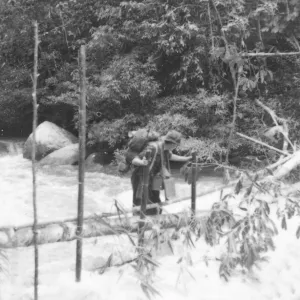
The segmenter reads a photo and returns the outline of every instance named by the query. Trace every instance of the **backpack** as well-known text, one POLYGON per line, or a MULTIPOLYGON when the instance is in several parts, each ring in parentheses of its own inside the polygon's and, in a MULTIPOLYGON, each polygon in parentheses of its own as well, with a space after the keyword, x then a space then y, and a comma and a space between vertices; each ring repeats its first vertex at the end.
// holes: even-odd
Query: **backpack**
POLYGON ((132 137, 128 144, 128 147, 125 154, 125 159, 119 163, 118 167, 118 171, 123 174, 127 173, 130 169, 132 164, 133 159, 137 156, 145 149, 148 144, 149 143, 153 141, 158 141, 160 135, 156 132, 145 129, 141 129, 133 133, 132 137))

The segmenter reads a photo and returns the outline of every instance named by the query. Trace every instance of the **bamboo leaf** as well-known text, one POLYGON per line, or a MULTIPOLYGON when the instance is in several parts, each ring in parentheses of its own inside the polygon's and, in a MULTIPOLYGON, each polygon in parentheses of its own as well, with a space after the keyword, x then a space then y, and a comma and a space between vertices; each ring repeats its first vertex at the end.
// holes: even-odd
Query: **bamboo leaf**
POLYGON ((152 286, 148 284, 147 285, 148 290, 153 294, 153 296, 159 295, 160 297, 161 295, 158 291, 157 289, 156 289, 152 286))
POLYGON ((187 272, 191 277, 195 282, 196 280, 194 276, 193 276, 191 272, 187 269, 186 270, 187 272))
POLYGON ((104 273, 107 269, 107 268, 111 267, 113 255, 113 252, 109 257, 104 266, 104 267, 99 270, 99 274, 104 274, 104 273))
POLYGON ((224 196, 222 200, 223 201, 224 201, 228 198, 232 198, 235 199, 235 196, 231 194, 228 194, 224 196))
POLYGON ((277 236, 278 232, 276 225, 273 220, 269 219, 269 221, 272 225, 274 232, 277 236))
POLYGON ((146 284, 145 286, 142 282, 140 285, 141 285, 142 290, 148 299, 151 300, 151 295, 150 295, 146 286, 146 284))
POLYGON ((159 267, 159 264, 160 263, 156 262, 149 257, 149 255, 145 255, 144 257, 143 255, 144 260, 156 267, 159 267))
POLYGON ((267 202, 264 202, 265 212, 266 210, 267 215, 271 214, 270 213, 270 209, 269 206, 267 202))
POLYGON ((170 249, 173 255, 174 255, 174 250, 172 244, 170 240, 167 241, 169 242, 167 242, 170 249))
POLYGON ((222 202, 223 193, 223 189, 221 189, 220 194, 220 199, 222 202))
POLYGON ((127 224, 129 223, 128 220, 128 216, 126 211, 124 207, 115 199, 114 200, 115 202, 114 203, 117 210, 118 215, 120 222, 121 220, 121 213, 125 218, 125 220, 127 224))
POLYGON ((282 229, 287 230, 287 227, 286 218, 287 217, 283 216, 281 224, 282 229))
POLYGON ((249 211, 247 209, 243 207, 240 207, 238 208, 244 211, 249 211))
POLYGON ((245 195, 246 197, 250 195, 252 191, 253 187, 253 184, 251 184, 250 187, 247 188, 246 191, 245 195))
POLYGON ((300 226, 299 226, 296 232, 296 236, 298 240, 300 236, 300 226))
POLYGON ((195 246, 191 236, 190 232, 188 232, 188 238, 189 244, 191 244, 195 249, 195 246))
POLYGON ((265 256, 263 257, 262 258, 261 256, 260 261, 266 262, 269 262, 269 258, 265 256))
POLYGON ((275 174, 268 168, 266 168, 266 171, 272 176, 275 174))
POLYGON ((232 230, 236 229, 243 221, 244 220, 239 220, 239 221, 235 223, 235 224, 232 228, 232 230))
POLYGON ((235 194, 239 194, 243 186, 242 181, 242 179, 240 179, 236 185, 235 188, 235 194))
POLYGON ((251 248, 250 248, 247 254, 246 265, 247 269, 251 269, 252 266, 254 262, 254 256, 251 248))

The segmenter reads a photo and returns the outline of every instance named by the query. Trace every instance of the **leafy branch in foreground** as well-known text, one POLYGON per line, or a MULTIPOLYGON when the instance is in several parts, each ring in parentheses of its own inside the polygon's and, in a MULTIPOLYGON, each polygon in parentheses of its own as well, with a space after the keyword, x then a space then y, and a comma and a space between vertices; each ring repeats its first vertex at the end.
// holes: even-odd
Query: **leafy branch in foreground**
POLYGON ((0 273, 7 274, 8 272, 7 267, 8 263, 8 259, 6 253, 3 249, 0 249, 0 273))
MULTIPOLYGON (((179 266, 178 284, 186 273, 193 279, 192 268, 195 264, 192 257, 192 251, 197 248, 197 241, 202 238, 209 246, 225 245, 218 257, 212 259, 203 255, 203 259, 208 267, 208 260, 214 260, 219 261, 219 276, 228 282, 230 276, 241 272, 249 275, 253 274, 254 268, 261 268, 261 263, 268 260, 265 254, 270 250, 275 250, 274 236, 278 234, 277 227, 271 217, 271 212, 274 208, 274 203, 278 205, 277 215, 281 220, 282 229, 287 229, 287 219, 300 215, 299 192, 294 192, 285 196, 278 183, 267 180, 259 180, 259 176, 252 177, 246 172, 247 186, 240 179, 236 185, 233 192, 225 195, 221 194, 220 200, 213 204, 212 208, 207 217, 191 217, 189 213, 178 215, 178 221, 173 224, 173 228, 165 229, 164 225, 160 220, 149 217, 144 220, 147 224, 151 224, 145 232, 145 238, 143 247, 138 246, 129 229, 126 232, 136 250, 137 256, 132 265, 144 293, 149 298, 159 295, 159 291, 155 286, 155 277, 161 264, 157 261, 160 255, 160 249, 162 245, 169 247, 171 254, 176 249, 184 249, 176 261, 179 266), (265 194, 269 200, 263 200, 265 194)), ((300 238, 300 226, 296 232, 296 237, 300 238)), ((127 214, 121 209, 119 205, 119 214, 127 214)), ((125 233, 124 229, 119 233, 125 233)))

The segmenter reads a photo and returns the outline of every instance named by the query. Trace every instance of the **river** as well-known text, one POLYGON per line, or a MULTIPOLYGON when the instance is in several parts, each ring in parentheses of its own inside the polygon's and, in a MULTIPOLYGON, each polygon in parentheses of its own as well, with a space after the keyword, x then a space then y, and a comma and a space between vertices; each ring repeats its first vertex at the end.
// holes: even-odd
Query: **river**
MULTIPOLYGON (((185 251, 180 244, 173 243, 175 255, 171 255, 169 247, 158 258, 161 266, 155 277, 155 285, 163 296, 156 299, 193 300, 199 299, 199 287, 201 287, 201 295, 207 299, 264 299, 300 299, 299 287, 300 273, 298 265, 300 249, 299 242, 294 235, 299 224, 297 219, 288 220, 288 230, 280 230, 280 221, 275 218, 280 234, 275 238, 276 251, 265 253, 270 261, 261 263, 259 270, 255 269, 249 276, 243 275, 233 276, 228 283, 218 277, 219 262, 213 260, 205 264, 202 258, 206 257, 217 258, 222 254, 219 246, 211 247, 202 240, 195 241, 197 247, 193 251, 193 265, 190 269, 191 273, 181 275, 181 283, 177 283, 183 267, 178 263, 185 251)), ((137 252, 125 236, 106 236, 83 239, 83 270, 81 283, 75 283, 75 257, 76 241, 39 245, 39 300, 138 300, 145 299, 134 270, 130 264, 109 268, 103 275, 99 275, 95 270, 106 263, 112 253, 114 262, 127 261, 137 252)), ((0 146, 4 143, 9 153, 0 152, 0 186, 1 196, 0 225, 11 225, 15 226, 32 221, 32 183, 31 162, 22 158, 22 145, 24 140, 1 139, 0 146)), ((78 166, 61 166, 59 167, 39 167, 37 175, 38 222, 76 217, 77 210, 77 180, 78 166)), ((130 210, 132 203, 129 174, 125 177, 117 176, 115 168, 108 166, 87 167, 85 186, 85 215, 114 211, 114 198, 119 201, 130 210)), ((33 300, 34 251, 32 246, 5 250, 7 263, 0 257, 0 268, 5 268, 0 270, 0 300, 33 300)), ((222 178, 207 170, 202 172, 197 184, 197 193, 221 184, 222 178)), ((190 196, 190 186, 184 182, 176 169, 172 172, 176 177, 177 197, 190 196)), ((200 197, 197 202, 197 209, 209 209, 212 203, 218 200, 219 192, 200 197)), ((165 206, 166 212, 182 211, 190 208, 190 200, 171 206, 165 206)))
MULTIPOLYGON (((32 165, 30 161, 22 157, 22 144, 24 141, 16 139, 2 139, 1 142, 9 145, 9 153, 0 153, 0 164, 1 168, 0 177, 0 184, 2 208, 0 222, 0 226, 5 225, 12 225, 16 226, 25 223, 31 222, 33 214, 32 207, 32 165)), ((78 177, 78 166, 46 166, 38 167, 37 172, 37 199, 38 215, 39 221, 44 221, 59 220, 71 217, 75 217, 77 213, 78 177)), ((85 177, 85 201, 84 206, 86 215, 97 213, 111 212, 115 210, 114 205, 115 199, 121 203, 126 209, 130 209, 132 205, 132 195, 129 174, 125 177, 118 176, 116 170, 110 166, 100 166, 87 167, 85 177)), ((208 189, 221 182, 221 178, 211 174, 206 176, 205 173, 200 178, 197 187, 198 190, 208 189)), ((190 196, 190 187, 179 175, 179 170, 172 170, 176 177, 176 192, 178 197, 190 196)))
MULTIPOLYGON (((16 226, 33 221, 32 197, 32 162, 22 157, 22 146, 25 140, 15 139, 1 139, 0 143, 5 144, 9 150, 8 153, 0 152, 0 164, 1 168, 0 177, 1 205, 0 218, 0 226, 16 226)), ((38 222, 61 220, 67 218, 76 217, 77 212, 78 166, 44 166, 37 169, 37 196, 38 222)), ((87 167, 85 176, 84 211, 85 216, 97 213, 111 212, 115 211, 114 204, 115 198, 127 209, 132 208, 132 194, 129 175, 122 177, 117 175, 116 169, 110 166, 102 166, 87 167)), ((27 293, 32 294, 33 254, 33 247, 7 250, 9 268, 8 283, 2 286, 1 299, 28 299, 21 296, 27 293)), ((40 246, 41 256, 40 266, 41 272, 41 281, 42 285, 52 280, 55 272, 74 269, 74 242, 44 245, 40 246)), ((221 178, 210 173, 203 173, 197 185, 197 191, 205 190, 221 183, 221 178)), ((99 259, 99 251, 92 243, 92 239, 85 239, 84 264, 90 264, 99 259)), ((179 170, 173 170, 176 177, 176 191, 178 197, 189 196, 191 187, 179 176, 179 170)), ((108 257, 112 249, 123 244, 111 238, 106 237, 101 248, 101 260, 108 257)), ((190 200, 185 202, 167 207, 165 211, 172 212, 190 208, 190 200)), ((211 206, 210 195, 200 203, 196 203, 199 207, 207 209, 211 206)), ((53 299, 46 297, 41 299, 53 299)))

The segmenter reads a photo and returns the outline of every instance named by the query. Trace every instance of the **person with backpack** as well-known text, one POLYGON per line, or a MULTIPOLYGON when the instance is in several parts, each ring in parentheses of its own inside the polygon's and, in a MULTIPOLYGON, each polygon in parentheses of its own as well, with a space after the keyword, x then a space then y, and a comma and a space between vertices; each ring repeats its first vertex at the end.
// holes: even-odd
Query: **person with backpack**
MULTIPOLYGON (((131 178, 131 180, 133 191, 133 206, 140 206, 143 195, 143 167, 149 164, 149 181, 148 186, 149 190, 148 193, 149 195, 148 204, 161 203, 160 192, 163 186, 163 178, 167 178, 170 177, 170 170, 169 161, 186 162, 192 159, 192 156, 186 157, 173 154, 172 151, 181 143, 181 134, 173 129, 160 139, 148 142, 148 143, 138 155, 131 153, 131 162, 134 167, 131 178), (147 150, 150 150, 151 154, 151 158, 148 162, 145 157, 147 150)), ((160 214, 163 209, 151 208, 146 211, 146 215, 153 215, 160 214)), ((127 155, 130 156, 130 151, 127 155)))

